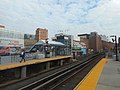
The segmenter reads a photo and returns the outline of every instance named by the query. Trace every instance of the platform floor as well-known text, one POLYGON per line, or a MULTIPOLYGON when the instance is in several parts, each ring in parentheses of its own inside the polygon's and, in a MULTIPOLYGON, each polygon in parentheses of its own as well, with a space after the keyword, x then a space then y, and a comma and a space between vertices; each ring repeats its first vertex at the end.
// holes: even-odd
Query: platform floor
POLYGON ((116 61, 112 59, 109 59, 105 58, 101 60, 90 72, 84 79, 84 80, 79 83, 75 88, 74 90, 120 90, 120 61, 116 61))
POLYGON ((33 60, 19 63, 14 63, 6 65, 0 65, 0 70, 4 70, 9 69, 20 67, 29 65, 41 63, 50 61, 59 60, 63 59, 72 58, 72 56, 57 56, 55 57, 48 58, 37 60, 33 60))
POLYGON ((96 90, 120 90, 120 61, 116 61, 112 59, 108 59, 106 64, 105 65, 100 77, 99 81, 98 82, 96 90))
MULTIPOLYGON (((105 62, 106 64, 107 58, 105 58, 103 59, 93 68, 81 82, 76 86, 74 90, 95 90, 95 89, 97 85, 97 83, 99 79, 101 73, 103 69, 105 62)), ((102 89, 101 88, 101 90, 102 90, 102 89)))

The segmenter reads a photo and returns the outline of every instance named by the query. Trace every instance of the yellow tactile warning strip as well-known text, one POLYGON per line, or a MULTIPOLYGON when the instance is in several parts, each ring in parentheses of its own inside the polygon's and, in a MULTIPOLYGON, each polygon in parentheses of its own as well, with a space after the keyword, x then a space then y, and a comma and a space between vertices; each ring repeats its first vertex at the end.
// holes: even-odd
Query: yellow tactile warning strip
POLYGON ((12 69, 13 68, 20 67, 33 64, 38 64, 39 63, 51 61, 56 60, 68 58, 72 58, 72 56, 56 56, 58 57, 48 58, 37 60, 33 60, 25 62, 19 63, 10 64, 6 65, 2 65, 0 66, 0 70, 12 69))
POLYGON ((74 90, 95 90, 96 88, 97 83, 99 79, 100 75, 107 60, 107 58, 103 58, 90 72, 91 73, 87 73, 89 74, 85 77, 85 79, 81 81, 83 82, 81 82, 76 86, 74 90))

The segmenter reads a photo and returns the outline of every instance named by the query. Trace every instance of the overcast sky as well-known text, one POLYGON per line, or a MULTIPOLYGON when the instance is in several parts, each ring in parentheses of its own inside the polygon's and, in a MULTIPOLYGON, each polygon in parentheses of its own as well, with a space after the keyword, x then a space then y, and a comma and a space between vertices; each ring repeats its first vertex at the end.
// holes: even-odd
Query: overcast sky
POLYGON ((53 37, 55 35, 53 34, 59 33, 63 31, 65 33, 74 35, 75 37, 76 38, 78 34, 88 33, 96 31, 99 34, 108 35, 106 36, 115 35, 120 36, 120 0, 0 0, 0 25, 2 25, 6 26, 7 29, 20 31, 25 33, 34 34, 35 34, 36 27, 37 28, 45 28, 49 30, 49 37, 53 37))

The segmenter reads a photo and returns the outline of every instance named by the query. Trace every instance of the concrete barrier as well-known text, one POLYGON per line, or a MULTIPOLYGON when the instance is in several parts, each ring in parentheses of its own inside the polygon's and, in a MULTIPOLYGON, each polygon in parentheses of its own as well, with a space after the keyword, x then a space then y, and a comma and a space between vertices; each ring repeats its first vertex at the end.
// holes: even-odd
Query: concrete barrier
POLYGON ((41 59, 45 58, 45 55, 43 54, 36 54, 36 59, 41 59))

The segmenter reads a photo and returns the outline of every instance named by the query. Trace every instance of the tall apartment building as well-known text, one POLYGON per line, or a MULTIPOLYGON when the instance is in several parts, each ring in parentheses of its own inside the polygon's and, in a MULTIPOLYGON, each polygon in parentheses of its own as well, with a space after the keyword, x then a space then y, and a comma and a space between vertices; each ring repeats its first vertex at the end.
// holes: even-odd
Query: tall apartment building
POLYGON ((89 37, 89 48, 94 50, 95 51, 101 50, 102 48, 102 42, 101 37, 96 33, 98 32, 91 32, 90 36, 89 37))
MULTIPOLYGON (((93 49, 93 51, 105 50, 109 50, 114 47, 114 43, 108 42, 108 37, 104 35, 98 35, 97 32, 92 32, 89 34, 82 34, 78 35, 80 38, 80 42, 81 42, 85 43, 87 51, 88 50, 89 51, 91 49, 93 49)), ((119 44, 118 44, 120 48, 120 37, 118 41, 119 41, 119 44)))
POLYGON ((97 32, 92 32, 89 34, 82 34, 78 35, 80 38, 80 42, 81 42, 85 43, 87 50, 92 49, 95 51, 101 50, 102 48, 102 41, 100 35, 97 34, 97 32))
POLYGON ((37 28, 35 37, 37 41, 41 40, 45 40, 48 39, 48 30, 47 29, 37 28))

